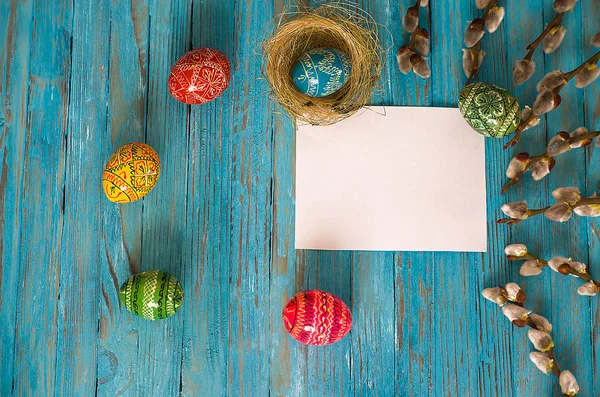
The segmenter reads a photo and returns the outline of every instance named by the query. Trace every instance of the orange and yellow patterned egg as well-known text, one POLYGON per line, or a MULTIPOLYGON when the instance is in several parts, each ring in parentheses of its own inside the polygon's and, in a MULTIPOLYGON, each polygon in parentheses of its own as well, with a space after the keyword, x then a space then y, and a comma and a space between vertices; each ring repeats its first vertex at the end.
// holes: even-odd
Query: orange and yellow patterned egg
POLYGON ((327 345, 341 340, 352 328, 352 315, 345 303, 339 298, 329 293, 318 290, 308 290, 296 294, 287 303, 282 312, 282 318, 286 329, 293 338, 302 343, 309 345, 327 345))
POLYGON ((157 182, 160 175, 160 161, 158 155, 154 149, 148 145, 136 142, 122 146, 111 156, 106 165, 102 177, 102 187, 108 199, 113 202, 122 203, 133 202, 143 197, 150 192, 157 182))

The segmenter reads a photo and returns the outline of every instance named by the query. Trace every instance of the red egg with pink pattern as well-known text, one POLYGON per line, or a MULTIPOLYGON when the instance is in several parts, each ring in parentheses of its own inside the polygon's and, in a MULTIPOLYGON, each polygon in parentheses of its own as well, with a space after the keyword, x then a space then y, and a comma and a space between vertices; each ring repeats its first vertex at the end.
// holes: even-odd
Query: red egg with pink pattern
POLYGON ((334 343, 345 337, 352 327, 352 315, 345 303, 339 298, 327 292, 316 290, 308 290, 296 294, 287 303, 282 312, 282 316, 285 328, 293 338, 302 343, 309 345, 326 345, 334 343))

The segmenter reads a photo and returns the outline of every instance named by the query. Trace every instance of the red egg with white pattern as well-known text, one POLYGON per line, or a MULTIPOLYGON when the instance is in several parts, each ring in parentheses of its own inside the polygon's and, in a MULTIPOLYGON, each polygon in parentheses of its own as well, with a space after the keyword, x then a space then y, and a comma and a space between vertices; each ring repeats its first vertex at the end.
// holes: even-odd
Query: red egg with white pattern
POLYGON ((172 68, 168 81, 168 87, 169 91, 174 98, 179 101, 190 105, 203 104, 212 101, 223 93, 229 85, 230 79, 230 65, 229 61, 225 55, 219 51, 211 48, 201 48, 190 51, 178 60, 172 68))

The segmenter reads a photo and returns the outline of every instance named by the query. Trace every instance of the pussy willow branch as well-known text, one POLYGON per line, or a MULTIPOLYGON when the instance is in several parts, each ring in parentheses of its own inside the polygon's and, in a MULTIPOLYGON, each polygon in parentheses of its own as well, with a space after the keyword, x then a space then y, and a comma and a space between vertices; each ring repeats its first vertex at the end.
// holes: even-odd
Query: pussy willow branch
MULTIPOLYGON (((482 18, 485 25, 485 22, 488 16, 491 9, 497 5, 497 0, 493 0, 488 3, 488 4, 485 9, 482 18)), ((480 68, 479 66, 475 66, 469 76, 465 84, 465 86, 469 85, 472 81, 477 75, 480 68)), ((473 47, 474 51, 478 54, 481 49, 481 38, 473 47)))
MULTIPOLYGON (((553 90, 554 93, 558 94, 565 85, 571 80, 589 64, 597 63, 600 59, 600 51, 599 51, 572 71, 564 73, 565 82, 553 90)), ((512 138, 504 147, 505 150, 517 144, 519 141, 522 133, 531 121, 535 120, 536 116, 532 113, 528 119, 521 121, 514 133, 514 135, 512 138)))
MULTIPOLYGON (((557 363, 554 354, 554 347, 551 347, 550 349, 545 352, 547 353, 549 358, 552 359, 553 363, 552 369, 553 375, 554 375, 558 378, 559 377, 561 372, 560 368, 557 363)), ((545 330, 539 328, 531 318, 528 314, 527 317, 525 321, 525 325, 529 326, 531 328, 536 330, 540 330, 546 332, 545 330)))
MULTIPOLYGON (((502 218, 496 221, 497 224, 505 224, 509 226, 512 226, 532 217, 542 214, 553 206, 548 206, 538 209, 529 209, 527 214, 527 218, 523 219, 511 218, 502 218)), ((583 198, 573 205, 569 205, 569 209, 572 210, 578 207, 585 205, 596 204, 600 204, 600 197, 591 197, 589 198, 583 198)))
MULTIPOLYGON (((549 159, 557 157, 558 156, 549 156, 547 151, 542 154, 530 157, 528 160, 525 170, 514 178, 513 178, 502 187, 501 194, 505 194, 511 186, 515 185, 528 170, 531 170, 536 163, 542 160, 549 159)), ((598 131, 592 131, 569 139, 568 142, 569 145, 589 139, 592 139, 600 135, 600 130, 598 131)))
POLYGON ((561 12, 562 13, 557 13, 553 20, 552 20, 541 34, 532 43, 527 46, 528 51, 524 59, 527 60, 531 60, 533 55, 535 51, 539 45, 550 32, 553 28, 559 26, 563 17, 565 13, 561 12))
MULTIPOLYGON (((530 259, 534 259, 538 261, 540 268, 549 267, 548 261, 541 258, 530 252, 528 252, 522 256, 516 256, 508 255, 507 259, 514 261, 521 261, 521 260, 525 261, 530 259)), ((581 279, 585 281, 591 282, 598 287, 600 287, 600 281, 594 279, 589 273, 585 272, 579 272, 571 266, 568 274, 570 274, 581 279)))

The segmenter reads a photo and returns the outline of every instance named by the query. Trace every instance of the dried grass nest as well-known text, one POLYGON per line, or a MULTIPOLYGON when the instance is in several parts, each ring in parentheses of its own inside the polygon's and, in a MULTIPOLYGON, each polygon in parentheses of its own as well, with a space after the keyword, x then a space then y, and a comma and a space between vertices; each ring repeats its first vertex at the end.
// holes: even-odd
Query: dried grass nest
POLYGON ((285 14, 273 35, 263 43, 263 54, 265 59, 263 71, 267 79, 274 99, 288 111, 292 118, 315 125, 330 125, 350 116, 366 105, 381 76, 383 51, 377 35, 377 25, 369 15, 355 7, 335 3, 321 6, 313 11, 285 14), (338 91, 328 96, 320 98, 306 96, 297 90, 291 78, 291 70, 301 55, 315 48, 328 47, 337 49, 343 52, 350 58, 352 67, 350 75, 345 85, 338 91))

